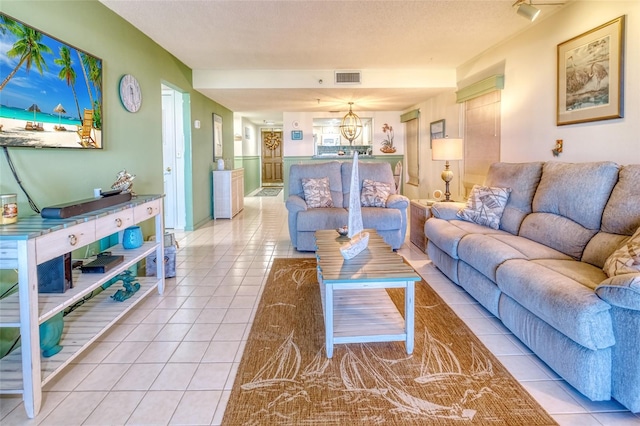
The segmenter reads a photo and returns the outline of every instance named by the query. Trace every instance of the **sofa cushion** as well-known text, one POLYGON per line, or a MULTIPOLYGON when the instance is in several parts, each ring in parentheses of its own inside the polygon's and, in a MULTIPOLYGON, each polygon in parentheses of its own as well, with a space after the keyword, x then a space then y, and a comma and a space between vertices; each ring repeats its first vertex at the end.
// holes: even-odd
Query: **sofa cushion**
POLYGON ((379 231, 396 230, 400 229, 402 224, 402 215, 401 211, 397 209, 373 207, 362 207, 361 211, 363 223, 363 228, 368 229, 375 229, 379 231))
POLYGON ((391 189, 389 184, 368 179, 364 179, 361 192, 361 203, 363 207, 386 207, 386 202, 390 194, 391 189))
POLYGON ((542 173, 542 162, 533 162, 529 163, 495 163, 491 165, 484 183, 486 186, 501 187, 508 187, 512 190, 502 216, 499 228, 516 235, 525 216, 532 211, 532 203, 536 189, 540 181, 542 173))
POLYGON ((458 259, 458 245, 462 238, 471 234, 494 234, 507 233, 504 231, 498 230, 494 230, 485 226, 479 225, 472 222, 468 222, 460 220, 447 220, 436 218, 431 218, 425 222, 424 229, 425 234, 431 243, 435 244, 438 248, 454 259, 458 259))
POLYGON ((494 229, 499 229, 500 221, 505 207, 509 198, 511 188, 490 187, 474 185, 465 207, 458 212, 457 216, 462 219, 482 225, 488 226, 494 229))
POLYGON ((532 213, 526 217, 521 226, 519 235, 521 236, 548 246, 554 249, 562 252, 577 260, 580 260, 586 245, 596 233, 596 231, 587 229, 570 219, 556 214, 548 213, 532 213))
POLYGON ((474 234, 465 236, 458 245, 458 255, 465 262, 493 281, 496 281, 496 270, 501 264, 510 259, 548 259, 571 260, 569 256, 536 242, 506 233, 486 235, 474 234))
POLYGON ((604 272, 610 277, 618 275, 640 272, 640 228, 638 228, 634 235, 630 238, 620 247, 609 256, 604 265, 604 272))
POLYGON ((302 178, 302 185, 304 193, 304 197, 308 207, 311 208, 326 208, 334 206, 331 196, 328 177, 322 178, 302 178))
POLYGON ((309 164, 295 164, 291 165, 289 175, 289 194, 298 196, 304 198, 304 191, 302 185, 302 178, 319 178, 328 177, 332 201, 334 206, 343 206, 343 200, 341 168, 341 163, 337 161, 324 162, 309 164))
POLYGON ((615 343, 610 314, 611 306, 596 295, 594 290, 606 277, 602 270, 592 265, 577 261, 548 259, 538 260, 513 259, 507 261, 498 268, 496 275, 498 288, 515 300, 531 312, 575 342, 587 348, 594 350, 610 347, 615 343))
POLYGON ((571 256, 576 259, 580 259, 588 242, 599 230, 603 209, 618 178, 618 165, 612 162, 582 163, 577 164, 554 162, 546 162, 543 167, 542 177, 535 194, 532 206, 533 212, 525 218, 518 234, 544 244, 571 256))
POLYGON ((603 213, 601 229, 604 232, 623 235, 632 235, 636 229, 640 228, 640 164, 624 166, 620 169, 617 182, 611 193, 603 213))
POLYGON ((316 230, 329 229, 335 229, 343 226, 348 223, 348 214, 345 209, 338 207, 331 207, 333 208, 314 209, 310 209, 298 212, 297 217, 297 232, 315 232, 316 230))
MULTIPOLYGON (((386 162, 374 162, 358 161, 359 183, 361 189, 364 179, 386 183, 390 186, 390 194, 396 194, 395 182, 390 164, 386 162)), ((343 207, 348 208, 350 196, 350 185, 353 166, 352 161, 346 161, 342 163, 342 186, 344 190, 343 203, 343 207)))
POLYGON ((546 162, 543 167, 543 173, 534 198, 532 207, 534 212, 552 213, 569 219, 590 230, 599 230, 602 217, 602 213, 614 186, 618 179, 618 165, 612 162, 576 163, 546 162))
POLYGON ((603 268, 606 260, 617 248, 621 246, 628 236, 624 235, 612 234, 604 232, 599 232, 591 238, 584 251, 582 256, 581 261, 589 263, 600 268, 603 268))

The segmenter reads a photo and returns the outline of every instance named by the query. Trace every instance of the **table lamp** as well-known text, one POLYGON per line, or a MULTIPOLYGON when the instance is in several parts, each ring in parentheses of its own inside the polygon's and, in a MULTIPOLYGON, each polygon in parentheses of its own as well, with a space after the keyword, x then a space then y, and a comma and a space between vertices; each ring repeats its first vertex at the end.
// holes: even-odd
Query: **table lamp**
POLYGON ((444 170, 441 175, 442 180, 445 182, 445 202, 454 201, 450 199, 449 184, 453 177, 453 173, 450 169, 449 161, 459 160, 463 159, 463 139, 453 139, 445 138, 443 139, 434 139, 432 142, 432 160, 437 161, 446 161, 444 170))

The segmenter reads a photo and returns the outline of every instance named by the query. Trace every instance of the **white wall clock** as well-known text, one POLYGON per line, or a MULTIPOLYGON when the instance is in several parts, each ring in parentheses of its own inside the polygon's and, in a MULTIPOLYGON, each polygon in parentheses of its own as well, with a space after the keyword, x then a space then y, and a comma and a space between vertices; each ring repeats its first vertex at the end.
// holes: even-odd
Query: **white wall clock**
POLYGON ((125 74, 120 81, 120 97, 123 105, 126 110, 133 113, 138 111, 141 107, 142 97, 140 86, 136 78, 130 74, 125 74))

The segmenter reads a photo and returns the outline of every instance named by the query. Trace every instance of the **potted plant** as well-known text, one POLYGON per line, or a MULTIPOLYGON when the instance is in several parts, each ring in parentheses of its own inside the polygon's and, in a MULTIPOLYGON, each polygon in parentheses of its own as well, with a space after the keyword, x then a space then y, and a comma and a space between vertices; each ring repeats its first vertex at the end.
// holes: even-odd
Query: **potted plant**
POLYGON ((385 139, 381 143, 382 147, 380 148, 381 152, 386 153, 392 153, 396 152, 396 148, 394 146, 394 134, 393 127, 385 123, 382 128, 382 130, 385 135, 385 139))

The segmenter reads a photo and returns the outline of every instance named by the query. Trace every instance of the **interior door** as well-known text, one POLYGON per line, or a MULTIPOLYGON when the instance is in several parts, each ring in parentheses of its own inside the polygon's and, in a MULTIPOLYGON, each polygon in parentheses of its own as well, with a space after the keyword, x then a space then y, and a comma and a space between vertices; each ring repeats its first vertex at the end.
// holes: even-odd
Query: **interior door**
POLYGON ((187 211, 188 207, 185 201, 185 165, 184 161, 185 141, 188 136, 188 120, 184 118, 185 109, 184 105, 189 105, 189 95, 162 84, 162 131, 163 153, 164 207, 164 213, 165 227, 182 230, 186 227, 187 211))
POLYGON ((163 170, 164 192, 165 196, 164 201, 164 220, 166 228, 175 229, 177 212, 176 193, 176 182, 175 173, 176 167, 175 120, 173 120, 174 112, 174 92, 171 90, 163 90, 162 95, 162 134, 163 156, 163 170))
POLYGON ((262 145, 262 186, 283 186, 283 164, 282 151, 283 136, 282 129, 262 129, 261 133, 262 145))

